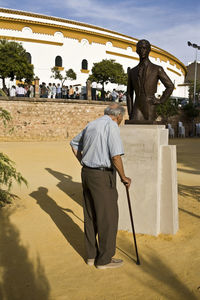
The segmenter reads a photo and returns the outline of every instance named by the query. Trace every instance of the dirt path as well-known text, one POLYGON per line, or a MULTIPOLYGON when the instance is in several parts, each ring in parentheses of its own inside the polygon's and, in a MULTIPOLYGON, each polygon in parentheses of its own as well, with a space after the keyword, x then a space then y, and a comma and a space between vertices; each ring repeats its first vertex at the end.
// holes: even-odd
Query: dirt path
POLYGON ((84 263, 82 196, 80 174, 80 167, 73 156, 67 143, 59 142, 0 143, 1 151, 8 154, 17 164, 17 168, 25 176, 29 183, 29 188, 15 186, 13 191, 21 198, 11 210, 3 209, 0 213, 0 300, 7 300, 131 300, 136 299, 143 300, 159 300, 163 299, 176 300, 187 300, 200 299, 200 186, 200 139, 176 139, 171 142, 177 144, 178 160, 179 204, 179 214, 180 230, 175 236, 169 235, 162 235, 155 237, 144 235, 138 235, 137 240, 142 266, 137 266, 131 258, 135 258, 132 234, 122 231, 118 233, 116 256, 124 260, 125 264, 122 268, 113 270, 98 270, 94 267, 89 267, 84 263))

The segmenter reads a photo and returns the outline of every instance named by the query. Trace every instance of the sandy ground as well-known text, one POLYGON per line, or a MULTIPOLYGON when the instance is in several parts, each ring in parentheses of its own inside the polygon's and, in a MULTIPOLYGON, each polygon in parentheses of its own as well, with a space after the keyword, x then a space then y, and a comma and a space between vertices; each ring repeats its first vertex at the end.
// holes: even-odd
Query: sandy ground
POLYGON ((138 299, 145 300, 154 299, 187 300, 200 299, 200 186, 200 139, 175 139, 170 142, 177 145, 178 161, 179 205, 179 214, 180 230, 175 236, 169 235, 162 235, 155 237, 144 235, 137 235, 137 242, 142 266, 137 266, 134 261, 135 257, 132 233, 119 231, 117 241, 117 250, 116 257, 122 258, 125 263, 122 268, 111 270, 98 270, 94 267, 87 266, 84 261, 83 233, 82 195, 79 164, 75 160, 67 143, 63 142, 25 142, 0 142, 1 151, 8 154, 17 164, 17 168, 25 176, 29 183, 29 188, 14 186, 13 192, 21 198, 11 208, 0 210, 0 300, 7 300, 129 300, 138 299))

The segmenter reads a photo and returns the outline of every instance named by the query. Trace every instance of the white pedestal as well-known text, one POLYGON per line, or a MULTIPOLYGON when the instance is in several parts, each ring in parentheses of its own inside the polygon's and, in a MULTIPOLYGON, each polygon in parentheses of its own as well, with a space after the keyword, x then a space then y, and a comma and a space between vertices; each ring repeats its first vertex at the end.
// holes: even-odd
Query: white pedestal
MULTIPOLYGON (((132 184, 129 191, 131 200, 133 218, 136 232, 153 235, 157 235, 161 233, 175 234, 178 229, 178 209, 177 186, 176 153, 176 146, 172 146, 168 145, 168 129, 163 125, 125 125, 120 127, 122 141, 124 146, 125 156, 122 157, 126 175, 132 179, 132 184)), ((125 188, 122 183, 118 181, 117 186, 119 194, 119 229, 124 230, 132 231, 125 188)))

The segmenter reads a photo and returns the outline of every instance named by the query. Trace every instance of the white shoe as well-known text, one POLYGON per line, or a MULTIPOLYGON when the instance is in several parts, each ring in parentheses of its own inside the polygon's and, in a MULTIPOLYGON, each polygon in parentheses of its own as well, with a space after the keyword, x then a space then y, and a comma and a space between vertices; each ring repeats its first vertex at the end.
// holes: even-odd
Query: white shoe
POLYGON ((110 263, 109 263, 105 265, 96 265, 97 269, 102 269, 113 268, 117 268, 122 266, 123 264, 123 260, 114 258, 112 258, 110 263))

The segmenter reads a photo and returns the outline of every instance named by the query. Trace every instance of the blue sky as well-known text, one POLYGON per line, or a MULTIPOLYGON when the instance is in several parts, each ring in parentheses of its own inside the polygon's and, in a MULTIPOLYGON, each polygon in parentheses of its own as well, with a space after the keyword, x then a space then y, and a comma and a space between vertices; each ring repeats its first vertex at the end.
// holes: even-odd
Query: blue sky
MULTIPOLYGON (((194 61, 195 51, 192 47, 187 47, 187 40, 200 45, 200 0, 192 0, 188 1, 184 0, 111 0, 45 0, 36 0, 32 1, 28 0, 0 0, 0 6, 3 7, 22 10, 75 20, 99 26, 132 36, 139 39, 144 38, 149 40, 153 44, 173 54, 185 64, 194 61)), ((200 61, 200 50, 198 56, 200 61)))

